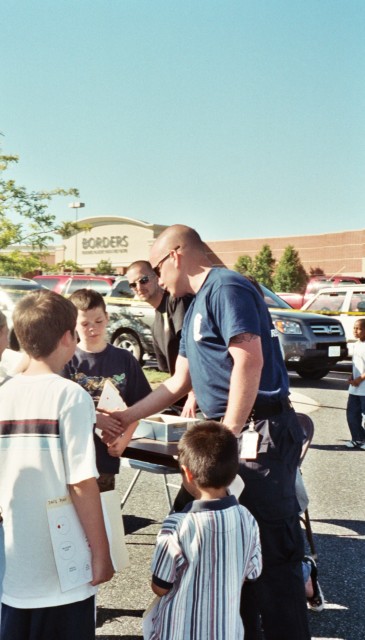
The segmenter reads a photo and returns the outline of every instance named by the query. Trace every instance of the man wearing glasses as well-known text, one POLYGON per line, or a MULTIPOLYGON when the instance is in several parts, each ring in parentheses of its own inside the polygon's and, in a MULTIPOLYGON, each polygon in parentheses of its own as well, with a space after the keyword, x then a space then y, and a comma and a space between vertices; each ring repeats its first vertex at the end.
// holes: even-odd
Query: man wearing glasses
MULTIPOLYGON (((179 298, 172 297, 169 293, 159 286, 158 279, 149 261, 140 260, 134 262, 128 267, 126 274, 130 287, 135 293, 137 298, 151 305, 155 310, 155 316, 152 328, 152 335, 155 353, 159 370, 173 375, 175 371, 175 365, 178 354, 182 328, 185 315, 193 296, 186 296, 179 298)), ((182 409, 181 415, 185 417, 195 417, 196 404, 194 395, 191 391, 187 398, 177 402, 177 406, 182 409)))
MULTIPOLYGON (((262 640, 259 613, 266 640, 310 640, 301 562, 304 551, 303 539, 298 516, 299 509, 295 492, 295 477, 303 440, 303 433, 289 400, 289 383, 278 340, 263 298, 249 280, 230 270, 213 267, 206 254, 205 246, 194 229, 181 225, 172 225, 158 237, 151 250, 150 260, 161 286, 176 298, 190 293, 195 297, 185 317, 175 374, 151 394, 125 411, 116 413, 126 437, 130 438, 133 431, 132 422, 157 412, 171 404, 193 386, 200 409, 207 418, 222 421, 241 441, 240 475, 246 484, 239 501, 252 512, 259 525, 263 557, 263 573, 254 584, 246 583, 243 588, 242 611, 246 640, 262 640)), ((192 498, 180 491, 179 508, 192 498)))

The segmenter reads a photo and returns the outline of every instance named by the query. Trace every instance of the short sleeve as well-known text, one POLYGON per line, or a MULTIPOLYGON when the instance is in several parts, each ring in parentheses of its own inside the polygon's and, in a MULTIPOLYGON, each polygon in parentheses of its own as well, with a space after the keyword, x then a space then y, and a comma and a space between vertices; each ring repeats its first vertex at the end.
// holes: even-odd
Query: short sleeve
POLYGON ((186 562, 180 546, 177 534, 170 520, 170 526, 166 521, 158 535, 155 549, 151 565, 152 574, 165 583, 172 584, 175 582, 179 570, 183 567, 186 562))
MULTIPOLYGON (((246 579, 251 580, 256 580, 260 576, 262 569, 262 558, 261 545, 258 525, 255 519, 251 516, 250 528, 252 534, 250 540, 251 543, 249 553, 249 559, 247 567, 246 579)), ((250 529, 247 527, 247 531, 250 529)))
POLYGON ((246 287, 239 284, 227 283, 217 288, 211 298, 211 302, 212 312, 217 326, 219 327, 222 338, 227 346, 233 337, 242 333, 250 333, 261 336, 259 310, 255 300, 254 294, 246 287))
POLYGON ((98 477, 99 475, 96 467, 95 456, 95 450, 93 436, 93 427, 96 422, 94 404, 88 393, 75 383, 70 382, 62 398, 62 406, 59 420, 61 443, 67 484, 76 484, 91 477, 98 477))

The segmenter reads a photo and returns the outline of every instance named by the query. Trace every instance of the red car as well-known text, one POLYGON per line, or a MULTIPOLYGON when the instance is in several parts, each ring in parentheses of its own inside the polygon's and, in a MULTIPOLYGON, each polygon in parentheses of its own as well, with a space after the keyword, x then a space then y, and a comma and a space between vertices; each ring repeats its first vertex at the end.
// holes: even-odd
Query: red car
POLYGON ((36 282, 45 287, 63 295, 70 295, 79 288, 90 288, 97 291, 104 296, 109 295, 110 292, 115 280, 115 276, 108 276, 81 274, 75 275, 64 274, 60 275, 40 275, 33 278, 36 282))

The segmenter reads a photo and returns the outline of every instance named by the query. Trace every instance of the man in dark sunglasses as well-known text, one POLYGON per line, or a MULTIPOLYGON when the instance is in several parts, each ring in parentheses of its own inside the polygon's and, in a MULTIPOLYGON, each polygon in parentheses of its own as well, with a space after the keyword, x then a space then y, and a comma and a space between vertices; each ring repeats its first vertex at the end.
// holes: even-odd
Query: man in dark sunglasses
MULTIPOLYGON (((175 365, 178 354, 182 327, 185 314, 192 299, 191 295, 178 298, 173 297, 159 285, 158 278, 151 265, 148 261, 140 260, 132 263, 128 268, 126 274, 130 287, 135 293, 137 298, 151 305, 155 310, 155 317, 152 329, 152 334, 155 353, 159 370, 173 375, 175 371, 175 365)), ((192 392, 175 403, 185 417, 194 417, 196 406, 194 394, 192 392)))

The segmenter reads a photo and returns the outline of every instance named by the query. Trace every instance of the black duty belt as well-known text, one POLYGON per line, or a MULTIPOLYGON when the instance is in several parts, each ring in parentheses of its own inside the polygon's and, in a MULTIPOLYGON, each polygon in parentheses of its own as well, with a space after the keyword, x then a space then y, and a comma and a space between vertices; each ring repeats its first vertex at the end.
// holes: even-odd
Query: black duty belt
POLYGON ((282 400, 262 405, 255 406, 251 412, 250 417, 248 421, 252 418, 254 421, 259 420, 264 420, 280 414, 284 411, 292 408, 292 404, 288 397, 282 400))
MULTIPOLYGON (((261 405, 254 407, 250 414, 246 424, 248 424, 251 419, 255 420, 264 420, 280 414, 284 411, 294 407, 288 397, 281 400, 261 405)), ((224 417, 212 417, 208 419, 213 421, 222 422, 224 417)))

